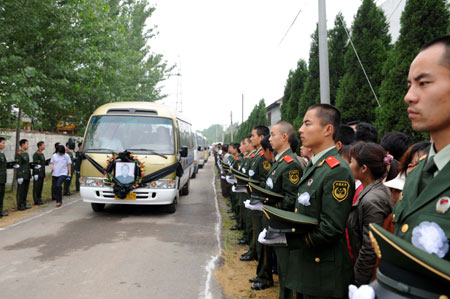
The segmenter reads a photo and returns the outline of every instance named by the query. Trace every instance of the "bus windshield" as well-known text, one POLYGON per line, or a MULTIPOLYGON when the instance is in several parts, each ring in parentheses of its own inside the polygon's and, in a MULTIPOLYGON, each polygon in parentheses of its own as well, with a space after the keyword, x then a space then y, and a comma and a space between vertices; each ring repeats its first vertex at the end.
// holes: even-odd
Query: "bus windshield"
POLYGON ((148 116, 105 115, 100 116, 93 116, 89 125, 86 135, 83 152, 120 152, 127 150, 131 152, 146 153, 150 154, 155 153, 163 155, 169 155, 174 154, 175 149, 174 144, 174 138, 173 121, 167 118, 148 116))

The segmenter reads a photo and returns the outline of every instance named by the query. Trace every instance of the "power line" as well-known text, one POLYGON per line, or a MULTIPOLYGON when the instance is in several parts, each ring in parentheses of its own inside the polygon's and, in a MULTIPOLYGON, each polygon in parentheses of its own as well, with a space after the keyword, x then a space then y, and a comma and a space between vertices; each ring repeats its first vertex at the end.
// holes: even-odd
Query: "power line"
POLYGON ((348 32, 344 22, 343 21, 340 15, 338 15, 341 22, 344 28, 349 39, 351 45, 354 51, 360 65, 365 76, 367 80, 371 90, 374 96, 379 107, 381 107, 381 106, 378 99, 376 94, 373 88, 369 78, 361 61, 358 54, 356 49, 348 32))
POLYGON ((387 23, 389 23, 391 18, 398 8, 399 6, 403 1, 404 0, 400 0, 397 5, 394 9, 392 13, 390 15, 387 21, 387 23))
POLYGON ((279 47, 287 35, 290 30, 294 24, 301 11, 301 9, 300 9, 295 17, 293 21, 284 35, 281 40, 279 44, 278 43, 278 47, 279 47))

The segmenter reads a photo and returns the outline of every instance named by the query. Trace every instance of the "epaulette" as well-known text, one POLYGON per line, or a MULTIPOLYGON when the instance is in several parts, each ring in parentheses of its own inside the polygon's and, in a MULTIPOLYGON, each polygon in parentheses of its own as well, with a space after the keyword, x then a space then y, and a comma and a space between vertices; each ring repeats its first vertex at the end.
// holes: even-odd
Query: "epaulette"
POLYGON ((427 156, 427 154, 423 155, 419 158, 419 162, 420 161, 424 160, 427 156))
POLYGON ((264 150, 261 150, 259 154, 261 156, 265 155, 264 154, 264 150))
POLYGON ((248 157, 248 155, 244 156, 244 159, 247 159, 248 157))
POLYGON ((294 160, 291 156, 287 155, 285 156, 284 156, 283 160, 287 163, 289 164, 290 163, 294 161, 294 160))
POLYGON ((238 156, 234 159, 237 161, 239 161, 239 157, 238 156))
POLYGON ((40 154, 40 151, 35 152, 38 154, 40 154))
POLYGON ((250 157, 253 158, 255 157, 255 154, 253 152, 250 157))
POLYGON ((341 163, 335 158, 337 157, 331 156, 325 159, 326 163, 331 167, 329 168, 333 168, 339 165, 341 163))
POLYGON ((68 152, 67 148, 65 152, 68 153, 68 152))
POLYGON ((22 151, 18 151, 18 154, 22 154, 23 152, 22 151))

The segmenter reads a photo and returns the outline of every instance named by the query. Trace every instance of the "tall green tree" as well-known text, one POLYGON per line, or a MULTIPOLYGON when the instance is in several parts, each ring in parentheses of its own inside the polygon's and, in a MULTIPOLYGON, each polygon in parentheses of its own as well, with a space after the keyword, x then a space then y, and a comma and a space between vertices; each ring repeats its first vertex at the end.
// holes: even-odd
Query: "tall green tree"
POLYGON ((406 80, 409 72, 409 66, 423 44, 432 39, 449 33, 449 19, 450 15, 445 0, 408 0, 401 17, 401 24, 400 35, 385 64, 384 65, 382 74, 384 78, 380 90, 380 97, 381 107, 378 107, 376 113, 376 125, 381 135, 391 131, 400 131, 405 133, 417 141, 425 137, 413 131, 407 115, 407 105, 403 100, 407 90, 406 80))
POLYGON ((335 105, 336 101, 337 93, 340 83, 345 73, 343 66, 345 53, 347 49, 348 39, 346 32, 346 24, 343 16, 340 11, 336 16, 334 23, 334 27, 328 31, 329 65, 330 99, 330 104, 335 105))
POLYGON ((320 102, 320 76, 319 57, 318 34, 318 26, 316 26, 316 30, 311 36, 312 39, 309 56, 308 75, 305 82, 303 91, 300 96, 297 102, 298 107, 298 111, 297 116, 294 122, 294 126, 297 128, 300 127, 304 116, 309 106, 320 102))
POLYGON ((305 84, 307 80, 308 76, 308 68, 306 62, 302 59, 300 59, 297 64, 297 68, 293 73, 291 78, 290 87, 290 92, 288 101, 285 106, 284 100, 282 107, 285 107, 287 111, 286 116, 287 117, 282 119, 292 123, 293 124, 298 114, 298 104, 303 92, 305 84))
POLYGON ((261 99, 259 103, 255 105, 248 118, 243 122, 239 128, 236 141, 237 140, 241 140, 245 137, 251 135, 252 130, 255 126, 260 125, 266 125, 266 127, 268 123, 267 116, 267 112, 264 99, 261 99))
POLYGON ((280 109, 281 113, 281 119, 288 121, 290 121, 290 117, 289 117, 292 104, 290 101, 291 89, 294 72, 293 70, 290 70, 285 85, 283 96, 283 102, 280 109))
POLYGON ((215 124, 199 132, 203 135, 208 139, 208 143, 220 142, 222 138, 223 126, 219 124, 215 124))
MULTIPOLYGON (((383 79, 382 72, 383 63, 386 61, 391 39, 388 30, 388 26, 385 15, 381 9, 377 7, 373 0, 363 0, 353 21, 351 38, 376 94, 379 95, 379 88, 383 79)), ((338 93, 337 91, 336 105, 340 110, 342 114, 342 118, 344 122, 355 120, 359 120, 371 123, 375 120, 375 110, 377 103, 364 74, 352 47, 350 45, 346 51, 344 61, 345 74, 340 83, 338 93)))

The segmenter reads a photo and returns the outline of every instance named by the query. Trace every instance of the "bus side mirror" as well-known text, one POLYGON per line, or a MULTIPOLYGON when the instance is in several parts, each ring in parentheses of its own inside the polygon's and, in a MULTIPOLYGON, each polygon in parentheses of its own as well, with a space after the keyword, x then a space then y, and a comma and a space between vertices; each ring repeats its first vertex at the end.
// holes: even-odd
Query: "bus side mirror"
POLYGON ((188 156, 188 148, 187 146, 183 146, 180 151, 180 155, 183 159, 184 158, 188 156))
POLYGON ((202 151, 202 147, 200 146, 198 146, 198 151, 202 151))

